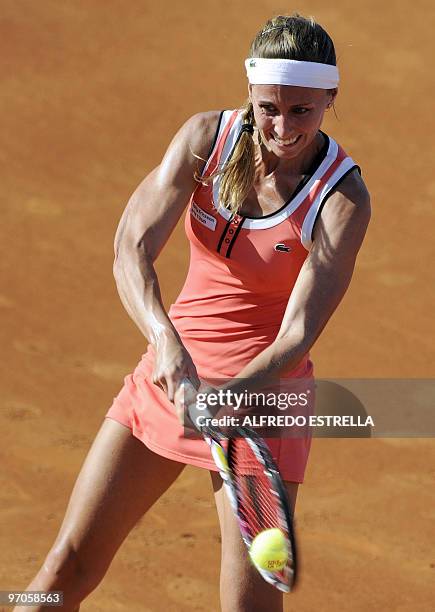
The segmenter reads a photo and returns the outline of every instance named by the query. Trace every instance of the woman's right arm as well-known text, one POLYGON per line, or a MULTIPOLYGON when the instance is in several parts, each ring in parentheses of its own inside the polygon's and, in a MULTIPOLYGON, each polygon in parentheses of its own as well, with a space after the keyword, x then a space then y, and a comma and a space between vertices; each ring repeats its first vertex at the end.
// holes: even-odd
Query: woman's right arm
POLYGON ((174 394, 182 379, 187 376, 195 385, 199 383, 195 367, 180 338, 166 312, 162 302, 158 280, 153 264, 179 220, 197 184, 194 178, 195 171, 201 170, 204 163, 197 158, 207 158, 214 139, 219 119, 219 111, 197 114, 187 121, 173 139, 160 165, 147 176, 132 195, 121 218, 115 237, 115 248, 114 275, 121 300, 129 315, 155 349, 156 357, 153 376, 153 381, 164 389, 170 401, 174 400, 174 394))

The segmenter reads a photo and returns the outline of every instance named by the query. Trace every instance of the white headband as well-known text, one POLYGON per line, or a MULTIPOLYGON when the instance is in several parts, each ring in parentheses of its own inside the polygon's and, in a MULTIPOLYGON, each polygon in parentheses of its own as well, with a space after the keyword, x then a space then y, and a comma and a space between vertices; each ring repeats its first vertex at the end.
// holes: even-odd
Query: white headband
POLYGON ((266 84, 287 85, 326 89, 331 89, 336 88, 339 82, 339 75, 337 67, 328 64, 284 59, 254 58, 249 58, 245 60, 245 65, 248 79, 250 84, 266 84))

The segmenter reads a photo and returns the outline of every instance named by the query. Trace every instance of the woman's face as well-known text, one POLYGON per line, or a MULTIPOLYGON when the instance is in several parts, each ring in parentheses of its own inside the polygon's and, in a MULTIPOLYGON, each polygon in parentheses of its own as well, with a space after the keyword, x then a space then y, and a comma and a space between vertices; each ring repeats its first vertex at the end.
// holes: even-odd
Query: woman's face
POLYGON ((297 157, 314 139, 322 122, 325 110, 334 100, 336 93, 322 89, 280 85, 249 85, 250 97, 252 101, 256 126, 260 129, 262 141, 268 150, 281 159, 291 159, 297 157))

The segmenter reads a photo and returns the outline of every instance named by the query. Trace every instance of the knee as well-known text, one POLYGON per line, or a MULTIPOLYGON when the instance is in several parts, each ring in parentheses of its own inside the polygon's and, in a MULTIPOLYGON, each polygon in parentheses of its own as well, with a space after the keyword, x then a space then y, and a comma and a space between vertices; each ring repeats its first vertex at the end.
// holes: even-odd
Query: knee
POLYGON ((238 546, 224 548, 222 552, 221 581, 221 604, 223 612, 282 612, 282 593, 265 581, 251 562, 245 546, 237 545, 238 546))
POLYGON ((72 544, 68 542, 55 545, 48 554, 44 562, 42 569, 53 588, 58 588, 64 590, 70 590, 77 594, 86 595, 95 588, 102 578, 102 574, 96 568, 92 568, 85 562, 72 544))
POLYGON ((232 547, 228 546, 223 546, 221 560, 221 581, 226 582, 236 580, 240 588, 249 584, 256 573, 256 571, 249 558, 245 546, 236 545, 232 547))

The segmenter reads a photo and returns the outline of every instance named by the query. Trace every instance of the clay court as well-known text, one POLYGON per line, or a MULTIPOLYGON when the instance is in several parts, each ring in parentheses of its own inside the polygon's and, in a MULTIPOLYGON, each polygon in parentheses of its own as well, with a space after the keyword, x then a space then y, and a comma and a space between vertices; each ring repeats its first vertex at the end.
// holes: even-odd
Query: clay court
MULTIPOLYGON (((0 303, 2 317, 0 543, 0 590, 23 589, 39 567, 59 528, 75 478, 113 397, 145 349, 145 341, 121 306, 112 274, 113 239, 117 223, 133 189, 159 161, 174 132, 190 115, 202 110, 236 108, 245 98, 247 88, 243 64, 252 36, 270 15, 295 11, 314 16, 334 38, 341 78, 336 114, 329 113, 322 128, 336 139, 361 167, 372 197, 373 217, 348 294, 312 352, 318 378, 433 378, 433 297, 434 157, 433 108, 434 88, 427 59, 433 57, 434 4, 428 0, 349 3, 345 0, 289 3, 212 0, 161 3, 112 0, 2 0, 0 14, 2 148, 1 237, 2 243, 0 303)), ((296 514, 303 573, 298 590, 286 599, 286 610, 334 612, 425 612, 433 609, 435 596, 435 443, 432 438, 315 439, 296 514)), ((219 530, 207 471, 188 467, 174 486, 129 535, 100 587, 82 604, 86 612, 181 612, 218 610, 219 530)), ((180 224, 156 265, 166 306, 175 299, 184 279, 189 249, 180 224)))

